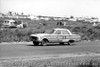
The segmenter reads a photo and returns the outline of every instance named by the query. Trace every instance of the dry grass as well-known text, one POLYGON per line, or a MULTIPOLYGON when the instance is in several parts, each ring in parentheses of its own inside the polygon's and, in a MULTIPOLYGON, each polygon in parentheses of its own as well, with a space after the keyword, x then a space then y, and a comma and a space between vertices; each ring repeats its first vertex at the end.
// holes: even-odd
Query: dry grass
POLYGON ((54 58, 48 59, 34 60, 33 59, 27 60, 15 60, 17 61, 13 60, 15 61, 11 60, 5 61, 5 60, 1 62, 3 67, 100 67, 100 57, 92 57, 87 56, 83 57, 74 57, 60 58, 54 58))

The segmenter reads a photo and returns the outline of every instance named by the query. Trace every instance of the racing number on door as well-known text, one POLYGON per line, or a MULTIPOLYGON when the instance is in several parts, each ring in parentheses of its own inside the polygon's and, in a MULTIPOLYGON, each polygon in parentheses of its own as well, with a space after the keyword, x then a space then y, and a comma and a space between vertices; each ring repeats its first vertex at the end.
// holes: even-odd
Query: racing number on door
POLYGON ((68 35, 64 36, 62 36, 62 39, 67 39, 71 37, 68 35))
POLYGON ((66 39, 66 36, 62 36, 62 39, 66 39))

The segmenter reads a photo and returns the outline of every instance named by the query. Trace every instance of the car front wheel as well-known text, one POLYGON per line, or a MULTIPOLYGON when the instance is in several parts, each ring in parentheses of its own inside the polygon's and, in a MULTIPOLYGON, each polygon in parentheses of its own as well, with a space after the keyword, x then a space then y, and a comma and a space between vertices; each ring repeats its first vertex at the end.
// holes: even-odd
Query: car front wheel
POLYGON ((47 40, 42 40, 41 45, 45 46, 49 43, 48 42, 47 40))
POLYGON ((33 41, 33 45, 36 46, 40 45, 39 44, 39 42, 37 42, 33 41))
POLYGON ((62 42, 58 44, 63 45, 64 45, 64 42, 62 42))

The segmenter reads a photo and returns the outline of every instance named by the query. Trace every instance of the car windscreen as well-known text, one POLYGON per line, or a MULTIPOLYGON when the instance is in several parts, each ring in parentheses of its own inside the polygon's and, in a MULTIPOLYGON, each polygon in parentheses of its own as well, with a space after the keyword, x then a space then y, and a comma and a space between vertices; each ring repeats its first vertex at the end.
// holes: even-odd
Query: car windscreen
POLYGON ((66 30, 62 30, 62 34, 71 34, 66 30))
POLYGON ((54 30, 52 29, 50 30, 45 30, 45 33, 50 34, 54 33, 54 30))

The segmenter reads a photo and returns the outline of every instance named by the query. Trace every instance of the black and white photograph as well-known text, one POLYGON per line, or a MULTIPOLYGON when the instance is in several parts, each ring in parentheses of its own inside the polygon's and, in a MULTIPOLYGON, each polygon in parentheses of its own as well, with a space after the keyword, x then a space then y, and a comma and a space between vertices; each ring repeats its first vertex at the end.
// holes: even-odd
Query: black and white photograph
POLYGON ((100 0, 0 0, 0 67, 100 67, 100 0))

